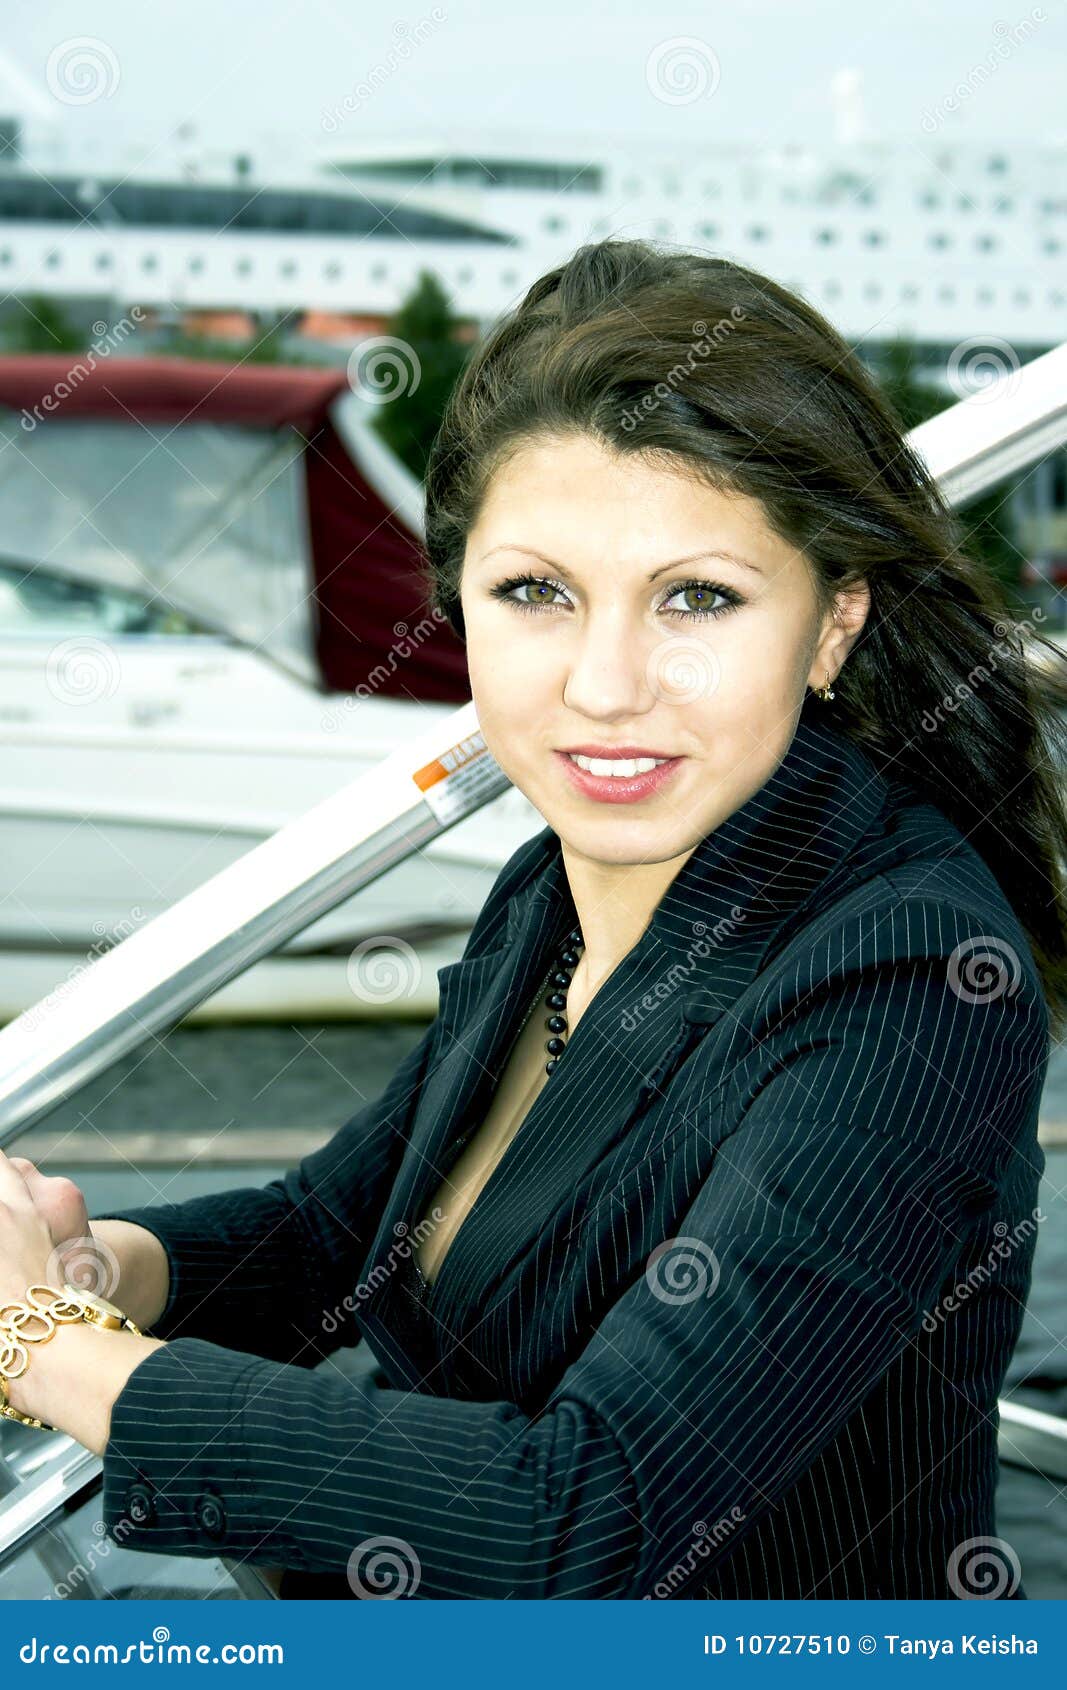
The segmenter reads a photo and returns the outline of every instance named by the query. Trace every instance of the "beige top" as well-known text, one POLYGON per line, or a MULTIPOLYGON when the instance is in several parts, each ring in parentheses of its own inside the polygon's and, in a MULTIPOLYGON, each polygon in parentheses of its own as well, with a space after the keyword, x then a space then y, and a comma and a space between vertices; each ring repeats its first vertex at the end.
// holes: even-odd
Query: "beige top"
MULTIPOLYGON (((428 1284, 432 1284, 451 1243, 478 1196, 517 1133, 541 1089, 552 1078, 546 1073, 548 1031, 544 1023, 552 1012, 545 1007, 543 992, 532 1015, 518 1036, 507 1059, 482 1125, 475 1131, 427 1204, 416 1252, 419 1267, 428 1284), (432 1218, 435 1206, 446 1218, 436 1223, 432 1218)), ((583 964, 580 960, 568 989, 566 1039, 572 1037, 584 1005, 579 975, 583 964)))

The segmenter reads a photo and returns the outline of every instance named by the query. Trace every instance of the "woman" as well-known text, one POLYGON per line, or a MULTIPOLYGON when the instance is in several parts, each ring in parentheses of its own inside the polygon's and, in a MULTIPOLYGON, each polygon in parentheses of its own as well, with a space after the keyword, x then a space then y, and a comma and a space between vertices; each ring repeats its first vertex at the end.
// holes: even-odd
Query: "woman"
MULTIPOLYGON (((994 590, 857 358, 814 310, 772 280, 722 260, 607 240, 542 278, 476 352, 449 403, 427 477, 427 543, 436 603, 466 639, 473 695, 489 748, 548 823, 501 871, 460 961, 440 970, 440 1013, 384 1091, 287 1176, 257 1189, 97 1216, 91 1232, 118 1270, 102 1287, 148 1334, 64 1328, 9 1386, 12 1406, 56 1423, 103 1456, 105 1527, 126 1546, 287 1567, 283 1594, 444 1597, 947 1597, 980 1593, 995 1525, 997 1403, 1028 1291, 1041 1157, 1035 1130, 1049 1043, 1067 1010, 1060 787, 1049 762, 1057 721, 994 590), (316 1362, 367 1337, 381 1370, 361 1384, 316 1362)), ((16 1297, 86 1220, 23 1162, 4 1166, 4 1291, 16 1297)), ((1007 1570, 996 1594, 1025 1594, 1007 1570)))

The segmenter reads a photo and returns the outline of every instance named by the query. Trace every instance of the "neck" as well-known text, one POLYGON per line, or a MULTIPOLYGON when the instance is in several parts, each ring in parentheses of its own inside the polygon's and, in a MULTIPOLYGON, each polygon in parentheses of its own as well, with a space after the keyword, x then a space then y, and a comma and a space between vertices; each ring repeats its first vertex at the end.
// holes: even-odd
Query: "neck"
POLYGON ((584 942, 580 963, 575 969, 568 997, 568 1019, 572 1021, 644 933, 660 901, 696 845, 676 856, 661 862, 625 864, 604 863, 575 852, 563 842, 562 857, 584 942))

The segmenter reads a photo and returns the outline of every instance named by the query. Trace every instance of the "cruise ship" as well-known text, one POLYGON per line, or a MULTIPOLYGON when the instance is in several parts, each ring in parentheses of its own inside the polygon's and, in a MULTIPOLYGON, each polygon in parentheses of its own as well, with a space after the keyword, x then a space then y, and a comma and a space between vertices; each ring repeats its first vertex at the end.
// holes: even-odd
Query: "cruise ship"
POLYGON ((912 142, 856 140, 816 146, 719 144, 686 150, 627 137, 530 139, 479 129, 376 143, 346 138, 342 109, 323 112, 319 150, 300 161, 271 150, 257 157, 174 143, 125 158, 70 154, 42 120, 0 114, 0 277, 5 295, 29 289, 59 298, 141 305, 163 311, 315 312, 382 320, 395 310, 427 267, 437 275, 460 315, 484 324, 509 307, 535 277, 588 239, 639 236, 720 253, 762 270, 805 294, 853 344, 908 336, 930 351, 932 367, 968 338, 1006 342, 1023 360, 1067 337, 1067 142, 1057 145, 964 145, 935 133, 912 142))
MULTIPOLYGON (((256 153, 208 146, 187 125, 163 146, 132 148, 121 156, 66 145, 55 118, 6 96, 0 59, 0 299, 44 293, 91 320, 116 321, 135 303, 144 313, 143 339, 162 321, 195 332, 253 335, 283 323, 306 354, 341 363, 361 339, 379 333, 425 271, 434 273, 472 336, 516 302, 533 279, 587 240, 627 235, 715 252, 759 269, 801 292, 867 357, 902 336, 915 344, 920 372, 945 388, 947 404, 1067 338, 1067 142, 986 144, 949 139, 941 110, 924 111, 912 140, 866 139, 847 90, 834 89, 837 139, 824 145, 719 143, 683 148, 627 135, 529 137, 482 128, 358 142, 344 101, 320 113, 320 138, 301 155, 275 140, 256 153)), ((1035 577, 1067 581, 1067 459, 1059 452, 1034 469, 1014 499, 1019 539, 1035 577)))

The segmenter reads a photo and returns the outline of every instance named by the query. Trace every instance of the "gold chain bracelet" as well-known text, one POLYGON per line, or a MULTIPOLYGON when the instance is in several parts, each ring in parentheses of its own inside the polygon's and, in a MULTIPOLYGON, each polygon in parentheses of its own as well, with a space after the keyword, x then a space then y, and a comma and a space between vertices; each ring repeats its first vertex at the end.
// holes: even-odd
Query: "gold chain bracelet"
POLYGON ((62 1292, 44 1284, 33 1284, 27 1288, 25 1301, 16 1300, 0 1306, 0 1415, 35 1428, 57 1431, 61 1430, 34 1416, 25 1414, 11 1406, 5 1381, 22 1376, 28 1366, 29 1354, 26 1345, 48 1342, 59 1326, 82 1320, 112 1330, 125 1328, 140 1335, 140 1330, 129 1317, 107 1300, 64 1282, 62 1292), (38 1293, 42 1293, 50 1300, 41 1303, 38 1293))

